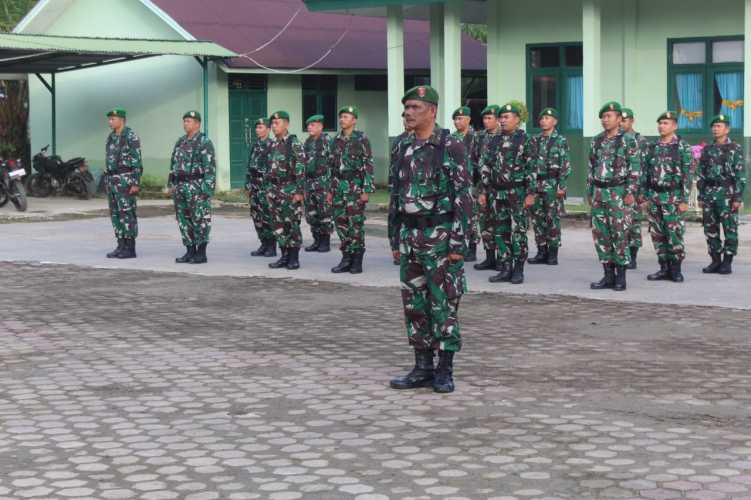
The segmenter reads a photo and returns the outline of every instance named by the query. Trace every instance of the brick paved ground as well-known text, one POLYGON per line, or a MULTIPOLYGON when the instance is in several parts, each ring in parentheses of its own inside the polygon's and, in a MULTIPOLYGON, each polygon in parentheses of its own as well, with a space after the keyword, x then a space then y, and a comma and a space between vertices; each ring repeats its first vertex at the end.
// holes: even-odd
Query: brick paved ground
POLYGON ((472 294, 461 305, 467 346, 456 358, 458 385, 456 394, 439 396, 428 390, 397 392, 387 388, 388 379, 408 367, 411 360, 403 338, 398 290, 296 280, 206 276, 0 263, 0 498, 287 499, 412 499, 751 498, 750 311, 595 301, 572 297, 472 294))

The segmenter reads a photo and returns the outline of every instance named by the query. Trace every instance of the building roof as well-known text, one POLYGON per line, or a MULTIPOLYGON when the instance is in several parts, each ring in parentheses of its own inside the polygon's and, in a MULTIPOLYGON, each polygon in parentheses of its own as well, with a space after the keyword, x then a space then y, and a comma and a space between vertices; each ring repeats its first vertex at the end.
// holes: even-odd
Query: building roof
MULTIPOLYGON (((247 68, 260 69, 264 66, 276 69, 296 69, 305 67, 318 60, 346 32, 342 40, 330 54, 312 68, 322 70, 386 70, 386 20, 382 18, 365 17, 309 11, 302 0, 157 0, 151 1, 187 31, 198 39, 211 40, 240 54, 248 54, 278 35, 294 16, 294 20, 278 38, 261 50, 248 55, 256 62, 243 58, 233 58, 228 65, 233 68, 247 68)), ((405 70, 424 70, 429 68, 429 25, 426 21, 405 20, 405 70)), ((484 70, 486 66, 486 48, 479 42, 464 34, 462 48, 462 65, 465 70, 484 70)))

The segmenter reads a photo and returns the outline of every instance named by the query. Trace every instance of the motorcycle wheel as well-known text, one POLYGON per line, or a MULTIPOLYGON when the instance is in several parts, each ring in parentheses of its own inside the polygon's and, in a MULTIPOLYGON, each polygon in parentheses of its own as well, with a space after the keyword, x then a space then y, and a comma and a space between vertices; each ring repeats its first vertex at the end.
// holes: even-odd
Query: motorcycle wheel
POLYGON ((83 177, 79 176, 74 176, 69 179, 66 187, 67 191, 74 195, 80 199, 90 199, 89 189, 83 177))
POLYGON ((10 200, 18 211, 23 212, 27 211, 27 200, 26 193, 24 187, 22 183, 18 181, 12 181, 10 188, 10 192, 9 196, 10 200))
POLYGON ((30 190, 32 196, 39 197, 48 197, 51 193, 53 188, 50 178, 44 175, 37 174, 33 174, 29 182, 30 190))
POLYGON ((0 207, 2 207, 8 203, 9 199, 8 193, 5 189, 4 185, 2 185, 2 181, 0 179, 0 207))

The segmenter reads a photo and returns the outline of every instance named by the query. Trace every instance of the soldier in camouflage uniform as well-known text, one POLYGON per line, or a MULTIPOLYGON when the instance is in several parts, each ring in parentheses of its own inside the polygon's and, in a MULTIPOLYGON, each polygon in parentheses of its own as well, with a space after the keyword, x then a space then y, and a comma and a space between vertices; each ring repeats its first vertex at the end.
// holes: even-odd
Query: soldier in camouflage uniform
POLYGON ((268 118, 258 118, 255 123, 255 138, 250 146, 250 152, 245 187, 249 197, 250 214, 254 224, 261 246, 256 250, 251 252, 251 256, 270 257, 276 256, 276 243, 273 232, 273 227, 270 208, 266 194, 267 190, 268 154, 271 141, 269 136, 270 130, 270 124, 268 118))
POLYGON ((453 392, 453 356, 462 347, 457 313, 461 296, 466 290, 463 263, 472 211, 471 180, 466 165, 466 153, 463 142, 450 136, 449 131, 438 128, 435 123, 438 100, 437 91, 424 85, 408 90, 403 99, 407 120, 414 130, 398 145, 398 160, 392 163, 389 214, 400 221, 400 228, 399 247, 393 246, 397 239, 391 235, 392 251, 400 260, 400 276, 408 339, 415 352, 415 366, 407 375, 393 379, 390 384, 393 389, 408 389, 431 386, 437 393, 453 392), (433 360, 436 349, 439 356, 438 366, 434 368, 433 360))
POLYGON ((135 242, 138 235, 137 208, 137 194, 140 188, 140 180, 143 170, 139 138, 132 129, 126 126, 126 110, 119 108, 107 112, 109 126, 112 130, 106 141, 106 166, 103 174, 106 180, 109 211, 117 242, 117 248, 105 256, 109 258, 119 258, 123 259, 136 257, 135 242))
POLYGON ((635 196, 639 189, 641 156, 638 144, 633 136, 624 133, 621 127, 622 117, 620 104, 611 100, 601 108, 599 114, 604 131, 594 138, 590 150, 587 183, 587 196, 591 209, 593 238, 598 257, 603 266, 604 275, 601 280, 590 284, 591 289, 610 289, 621 291, 626 290, 626 271, 630 258, 627 239, 628 219, 627 208, 635 203, 635 196))
POLYGON ((684 241, 685 227, 683 216, 689 207, 688 200, 691 186, 690 171, 693 158, 689 144, 676 135, 678 115, 675 111, 666 111, 657 119, 660 138, 648 144, 642 165, 643 192, 639 198, 640 204, 648 206, 649 229, 660 267, 659 271, 646 276, 649 281, 670 280, 683 283, 681 264, 685 257, 684 241))
POLYGON ((746 183, 746 170, 742 147, 737 143, 730 140, 729 136, 731 124, 729 115, 719 114, 712 119, 711 123, 714 142, 703 149, 697 170, 698 200, 702 208, 704 232, 712 261, 709 266, 703 268, 704 273, 731 274, 733 257, 737 254, 739 212, 742 205, 743 195, 746 183), (724 246, 720 236, 720 225, 725 237, 724 246))
POLYGON ((306 124, 309 135, 304 144, 306 161, 305 184, 305 212, 306 220, 310 226, 314 242, 304 249, 308 252, 330 252, 330 236, 333 228, 331 206, 328 201, 328 195, 331 191, 331 177, 333 165, 333 155, 331 149, 331 140, 327 134, 323 133, 324 121, 324 116, 319 114, 309 117, 306 124))
POLYGON ((535 193, 535 202, 530 211, 538 254, 527 261, 531 264, 539 264, 558 265, 558 250, 561 244, 560 208, 566 196, 567 179, 571 172, 569 157, 569 148, 566 138, 560 134, 557 129, 559 114, 555 108, 544 108, 538 118, 541 133, 531 138, 529 142, 529 154, 530 168, 536 177, 536 185, 529 190, 535 193))
MULTIPOLYGON (((627 208, 630 215, 627 232, 628 244, 630 259, 628 269, 636 269, 638 252, 642 245, 642 232, 641 227, 645 217, 638 203, 636 203, 632 206, 627 208)), ((647 149, 648 141, 646 137, 635 131, 633 127, 635 119, 633 111, 629 108, 622 108, 622 128, 625 133, 632 135, 637 142, 642 158, 641 170, 643 170, 643 159, 647 149)), ((639 190, 635 195, 638 198, 641 194, 642 187, 640 183, 639 190)))
POLYGON ((474 265, 475 270, 500 270, 499 262, 496 255, 497 249, 494 237, 489 225, 491 200, 483 208, 477 201, 481 188, 480 161, 486 155, 493 156, 498 147, 498 143, 491 140, 495 136, 500 135, 501 131, 499 120, 500 106, 492 104, 482 110, 483 130, 475 133, 469 156, 468 168, 473 184, 473 197, 476 201, 473 210, 473 225, 479 234, 486 254, 486 259, 474 265), (488 148, 494 148, 493 152, 487 152, 488 148))
MULTIPOLYGON (((466 154, 468 155, 467 162, 469 169, 469 155, 470 155, 475 133, 471 125, 471 109, 467 105, 456 109, 452 115, 455 129, 451 136, 464 142, 466 154)), ((464 260, 466 262, 475 262, 477 259, 476 255, 477 243, 481 240, 480 235, 479 226, 476 220, 473 219, 468 237, 469 244, 467 253, 464 260)))
POLYGON ((177 140, 172 153, 168 187, 173 197, 178 225, 183 243, 187 251, 183 256, 175 259, 177 263, 203 264, 207 262, 206 249, 209 239, 212 211, 211 202, 216 186, 216 170, 214 146, 211 140, 201 131, 201 114, 196 111, 189 111, 183 115, 183 128, 186 134, 177 140))
POLYGON ((281 258, 268 266, 272 268, 286 268, 290 270, 299 269, 299 252, 302 242, 302 237, 300 227, 303 211, 305 180, 305 156, 303 146, 297 137, 288 131, 290 116, 286 111, 277 111, 272 116, 272 131, 274 135, 270 147, 267 197, 271 206, 274 234, 281 251, 281 258))
MULTIPOLYGON (((404 111, 402 117, 404 131, 395 138, 391 146, 390 157, 389 173, 396 171, 395 162, 399 160, 399 147, 401 143, 412 131, 412 126, 407 122, 404 111)), ((398 218, 396 216, 397 214, 389 212, 387 227, 391 248, 399 248, 399 235, 400 231, 398 218)), ((388 186, 390 193, 393 188, 393 180, 390 176, 388 180, 389 184, 388 186)), ((394 265, 400 265, 399 258, 395 256, 392 261, 394 265)))
POLYGON ((334 160, 333 179, 333 193, 330 198, 333 203, 334 219, 337 233, 341 242, 342 259, 338 265, 331 269, 331 273, 340 273, 349 272, 353 274, 362 273, 363 269, 362 264, 365 251, 365 210, 370 194, 374 192, 374 162, 370 142, 363 132, 355 129, 359 113, 354 106, 345 106, 338 111, 341 132, 335 137, 333 147, 334 160))
POLYGON ((528 210, 534 201, 534 194, 528 192, 529 187, 536 185, 535 174, 530 168, 528 153, 528 138, 525 131, 519 128, 521 111, 516 104, 509 103, 501 107, 500 121, 502 133, 491 139, 498 147, 489 146, 480 161, 481 188, 478 200, 480 205, 487 208, 490 214, 486 230, 493 236, 497 248, 501 269, 498 274, 489 278, 489 282, 509 282, 520 285, 524 280, 524 267, 528 254, 527 234, 528 226, 528 210))

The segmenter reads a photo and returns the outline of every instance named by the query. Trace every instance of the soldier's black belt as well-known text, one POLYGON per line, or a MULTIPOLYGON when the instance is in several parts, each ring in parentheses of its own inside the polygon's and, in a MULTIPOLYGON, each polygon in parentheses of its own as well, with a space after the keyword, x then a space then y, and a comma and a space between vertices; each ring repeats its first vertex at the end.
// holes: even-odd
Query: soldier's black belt
POLYGON ((340 172, 336 174, 336 177, 341 180, 351 180, 358 179, 361 177, 359 172, 340 172))
POLYGON ((613 179, 615 180, 606 181, 594 180, 592 181, 593 185, 599 188, 612 188, 617 187, 624 186, 626 182, 625 179, 613 179))
POLYGON ((285 176, 283 177, 270 177, 269 180, 271 183, 276 185, 289 183, 294 182, 295 178, 292 176, 285 176))
POLYGON ((559 173, 556 172, 554 173, 538 174, 537 177, 538 180, 557 179, 559 178, 559 173))
POLYGON ((189 182, 199 180, 203 180, 205 174, 199 173, 193 173, 189 174, 182 172, 178 172, 170 174, 171 179, 175 182, 189 182))
POLYGON ((721 181, 709 180, 702 180, 704 181, 700 181, 703 187, 730 187, 735 185, 732 181, 719 180, 721 181))
POLYGON ((494 184, 495 189, 500 190, 509 190, 521 187, 526 187, 526 181, 518 181, 516 182, 511 182, 507 183, 503 182, 494 184))
POLYGON ((105 172, 105 175, 110 176, 122 175, 129 174, 135 174, 135 172, 131 169, 116 169, 118 170, 105 172))
POLYGON ((662 185, 662 186, 655 184, 650 184, 649 189, 653 191, 662 193, 663 192, 670 192, 679 189, 679 186, 673 184, 669 185, 662 185))
POLYGON ((449 222, 453 222, 454 219, 453 212, 448 213, 433 215, 405 214, 399 214, 398 221, 405 226, 411 229, 425 229, 435 227, 449 222))

